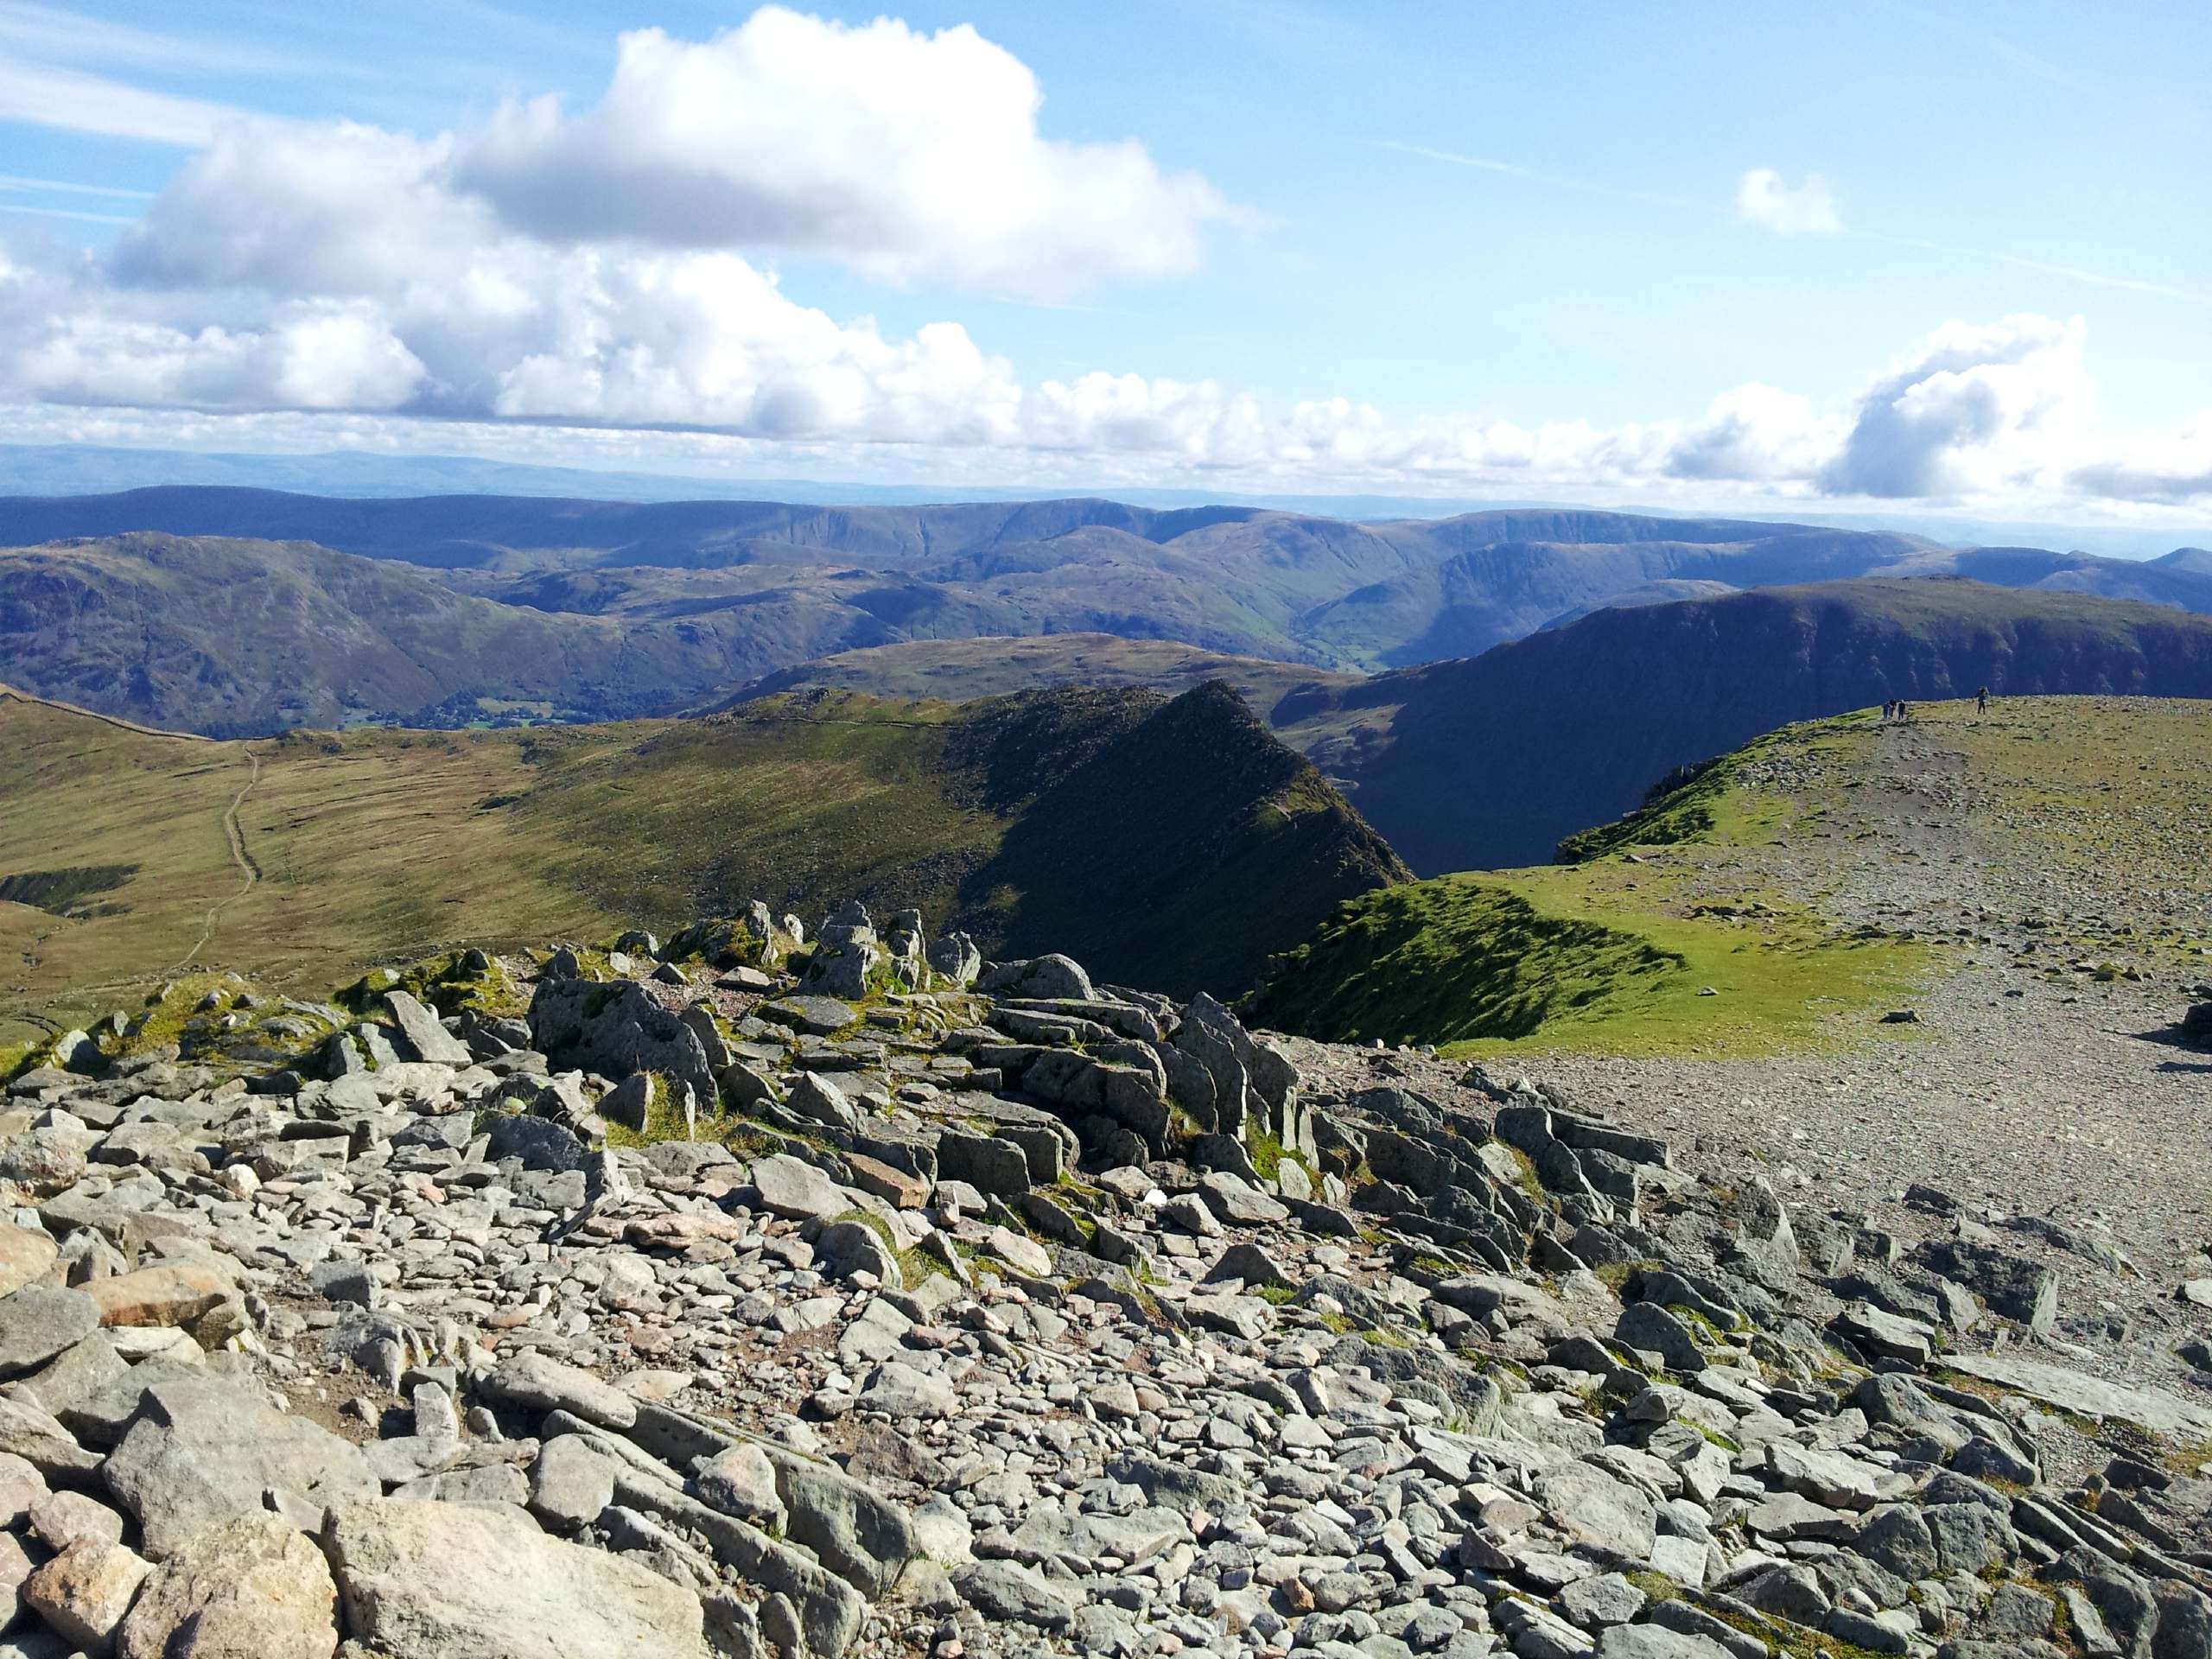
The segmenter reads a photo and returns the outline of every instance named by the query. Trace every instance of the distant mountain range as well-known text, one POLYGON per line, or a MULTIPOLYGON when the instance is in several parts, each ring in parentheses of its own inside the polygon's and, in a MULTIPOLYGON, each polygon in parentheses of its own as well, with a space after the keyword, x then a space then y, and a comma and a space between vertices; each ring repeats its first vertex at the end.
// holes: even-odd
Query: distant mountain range
MULTIPOLYGON (((1032 501, 1097 494, 1083 487, 919 484, 576 467, 455 455, 394 454, 357 451, 231 453, 74 444, 0 444, 0 498, 97 494, 171 486, 214 486, 340 497, 408 498, 453 493, 653 502, 770 500, 829 505, 928 505, 955 500, 1032 501)), ((1946 545, 2018 544, 2057 547, 2131 560, 2156 556, 2184 538, 2203 538, 2208 526, 2176 532, 2130 524, 2061 524, 2026 520, 1993 520, 1893 510, 1774 513, 1783 521, 1928 537, 1946 545)), ((1477 512, 1560 508, 1573 505, 1556 500, 1363 493, 1236 493, 1116 485, 1114 499, 1156 509, 1230 505, 1363 522, 1453 517, 1477 512)), ((1630 505, 1622 509, 1662 518, 1707 516, 1630 505)))
POLYGON ((1532 509, 1368 524, 1236 505, 1159 511, 1098 499, 845 508, 756 502, 615 503, 491 495, 357 500, 226 488, 174 487, 107 495, 0 499, 0 542, 31 550, 0 553, 0 645, 29 687, 130 716, 228 733, 376 717, 453 725, 500 714, 590 719, 672 712, 727 698, 750 682, 829 654, 915 641, 1091 632, 1339 671, 1370 672, 1467 656, 1601 609, 1731 589, 1878 575, 1965 574, 1998 584, 2132 598, 2212 613, 2212 571, 2192 549, 2141 563, 2029 549, 1948 550, 1912 537, 1791 524, 1532 509))

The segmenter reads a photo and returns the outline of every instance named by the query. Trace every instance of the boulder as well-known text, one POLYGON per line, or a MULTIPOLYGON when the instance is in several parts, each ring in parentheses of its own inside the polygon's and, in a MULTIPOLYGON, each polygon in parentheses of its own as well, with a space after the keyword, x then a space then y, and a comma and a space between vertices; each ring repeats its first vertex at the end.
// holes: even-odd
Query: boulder
POLYGON ((331 1659, 338 1643, 335 1586, 322 1553, 292 1526, 270 1513, 247 1514, 201 1533, 149 1575, 117 1634, 118 1659, 331 1659))
POLYGON ((263 1493, 272 1489, 303 1512, 342 1499, 375 1495, 381 1487, 358 1449, 302 1417, 274 1410, 255 1393, 224 1379, 158 1382, 145 1390, 140 1414, 104 1466, 105 1483, 140 1524, 144 1554, 163 1561, 209 1528, 263 1508, 263 1493))
POLYGON ((92 1297, 75 1290, 29 1287, 0 1300, 0 1378, 10 1377, 40 1368, 96 1331, 101 1323, 101 1306, 92 1297))
POLYGON ((226 1274, 208 1264, 194 1262, 175 1262, 88 1281, 85 1292, 97 1306, 101 1326, 180 1327, 190 1325, 238 1297, 234 1284, 226 1274))
POLYGON ((2056 1272, 2025 1258, 1964 1237, 1931 1241, 1921 1248, 1920 1257, 1932 1270, 1974 1292, 1995 1313, 2024 1324, 2038 1334, 2048 1332, 2055 1318, 2058 1285, 2056 1272))
POLYGON ((334 1573, 346 1635, 372 1652, 422 1659, 705 1659, 703 1612, 697 1594, 631 1560, 549 1537, 526 1521, 492 1509, 373 1498, 338 1503, 322 1531, 323 1550, 334 1573))
POLYGON ((479 1382, 479 1391, 495 1402, 541 1413, 563 1411, 592 1424, 620 1431, 632 1427, 639 1415, 635 1400, 585 1370, 555 1360, 534 1351, 511 1357, 479 1382))
POLYGON ((59 1248, 51 1236, 42 1230, 11 1225, 0 1225, 0 1297, 9 1296, 43 1278, 53 1269, 59 1257, 59 1248))
POLYGON ((109 1653, 114 1635, 150 1569, 148 1562, 124 1546, 88 1538, 69 1547, 34 1572, 22 1586, 22 1599, 58 1637, 89 1656, 109 1653))
POLYGON ((912 1521, 905 1509, 833 1467, 776 1447, 766 1450, 774 1469, 776 1494, 787 1515, 786 1536, 812 1551, 823 1565, 872 1599, 881 1599, 896 1585, 907 1563, 919 1552, 912 1521))
POLYGON ((755 1162, 750 1174, 760 1206, 772 1214, 789 1219, 832 1218, 855 1207, 849 1193, 820 1171, 788 1154, 776 1154, 755 1162))
POLYGON ((1095 994, 1090 978, 1080 965, 1065 955, 1055 954, 995 965, 976 982, 978 989, 997 995, 1034 1000, 1093 1000, 1095 994))
POLYGON ((664 1009, 640 986, 627 980, 603 985, 580 980, 540 982, 529 1010, 532 1046, 562 1065, 576 1065, 608 1077, 620 1079, 639 1071, 657 1072, 689 1088, 695 1101, 712 1101, 717 1096, 714 1071, 697 1037, 678 1015, 664 1009))

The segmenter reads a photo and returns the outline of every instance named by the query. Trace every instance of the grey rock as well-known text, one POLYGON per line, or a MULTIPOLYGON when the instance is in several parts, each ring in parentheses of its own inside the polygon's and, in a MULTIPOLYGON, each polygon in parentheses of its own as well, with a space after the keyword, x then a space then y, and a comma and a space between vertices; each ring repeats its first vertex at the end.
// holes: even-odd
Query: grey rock
POLYGON ((993 966, 976 981, 977 988, 985 992, 1025 999, 1091 1001, 1095 995, 1091 980, 1080 965, 1064 955, 1055 954, 993 966))
POLYGON ((539 1412, 565 1411, 588 1422, 618 1430, 629 1429, 638 1419, 636 1401, 586 1370, 558 1362, 539 1352, 524 1352, 508 1359, 478 1382, 479 1391, 495 1402, 539 1412))
POLYGON ((2048 1268, 1986 1244, 1959 1238, 1931 1241, 1921 1248, 1920 1257, 1933 1270, 1974 1292, 1996 1313, 2022 1323, 2038 1334, 2049 1331, 2055 1318, 2058 1287, 2056 1273, 2048 1268))
POLYGON ((1010 1199, 1030 1191, 1032 1185, 1029 1159, 1021 1146, 1001 1137, 949 1129, 940 1135, 937 1143, 938 1176, 940 1180, 964 1180, 982 1192, 1010 1199))
POLYGON ((1072 1605, 1033 1570, 1007 1560, 982 1560, 964 1565, 952 1574, 953 1582, 963 1599, 988 1618, 1020 1623, 1047 1630, 1065 1629, 1075 1615, 1072 1605))
POLYGON ((833 1218, 855 1207, 849 1195, 819 1170, 787 1154, 777 1154, 755 1162, 750 1174, 761 1205, 772 1213, 789 1219, 833 1218))
POLYGON ((563 1434, 544 1440, 530 1469, 528 1509, 554 1532, 569 1533, 591 1522, 613 1501, 614 1470, 608 1458, 581 1434, 563 1434))
POLYGON ((858 1113, 841 1089, 827 1078, 812 1072, 802 1072, 788 1091, 783 1104, 799 1117, 834 1128, 850 1130, 858 1126, 858 1113))
POLYGON ((871 1228, 860 1221, 840 1221, 827 1225, 814 1241, 817 1269, 838 1279, 846 1281, 860 1274, 870 1274, 880 1283, 898 1289, 902 1281, 896 1256, 871 1228))
POLYGON ((96 1331, 100 1324, 99 1305, 91 1297, 77 1290, 29 1286, 0 1300, 0 1377, 10 1377, 40 1368, 96 1331))
POLYGON ((705 1659, 703 1614, 696 1594, 630 1560, 548 1537, 527 1522, 493 1510, 387 1500, 341 1503, 333 1510, 321 1541, 336 1578, 346 1633, 370 1650, 416 1659, 705 1659))
POLYGON ((776 1448, 768 1453, 775 1467, 776 1492, 788 1515, 787 1535, 794 1541, 811 1549, 823 1564, 872 1599, 880 1599, 889 1592, 918 1548, 912 1521, 904 1508, 834 1468, 776 1448))
POLYGON ((117 1634, 117 1659, 225 1659, 225 1656, 252 1656, 252 1659, 331 1659, 338 1643, 335 1588, 328 1564, 315 1544, 274 1514, 246 1514, 200 1533, 148 1576, 117 1634))
POLYGON ((700 1466, 695 1480, 701 1498, 719 1510, 779 1531, 784 1530, 787 1515, 778 1491, 777 1468, 765 1451, 754 1445, 742 1444, 728 1447, 700 1466))
POLYGON ((468 1065, 473 1058, 465 1045, 446 1031, 435 1014, 405 990, 395 989, 386 992, 381 1000, 385 1011, 391 1015, 414 1058, 425 1062, 461 1067, 468 1065))
POLYGON ((273 1488, 304 1512, 346 1498, 375 1496, 380 1486, 355 1447, 304 1419, 275 1410, 255 1395, 226 1380, 159 1382, 144 1392, 143 1413, 107 1460, 103 1472, 108 1486, 140 1524, 144 1554, 163 1560, 207 1529, 263 1507, 263 1493, 273 1488))

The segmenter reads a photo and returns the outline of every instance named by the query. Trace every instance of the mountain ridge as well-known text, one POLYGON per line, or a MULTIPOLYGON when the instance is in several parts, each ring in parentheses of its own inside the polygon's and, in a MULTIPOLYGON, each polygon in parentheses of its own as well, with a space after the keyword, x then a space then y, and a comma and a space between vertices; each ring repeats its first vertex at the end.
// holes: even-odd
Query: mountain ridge
POLYGON ((1325 696, 1302 696, 1297 715, 1334 734, 1307 747, 1419 874, 1541 862, 1562 837, 1625 812, 1670 768, 1709 759, 1779 726, 1902 698, 1915 702, 1971 695, 1985 683, 1998 696, 2126 692, 2171 696, 2212 697, 2212 620, 2161 606, 1946 579, 1878 579, 1772 588, 1633 609, 1605 611, 1471 658, 1399 671, 1325 696))

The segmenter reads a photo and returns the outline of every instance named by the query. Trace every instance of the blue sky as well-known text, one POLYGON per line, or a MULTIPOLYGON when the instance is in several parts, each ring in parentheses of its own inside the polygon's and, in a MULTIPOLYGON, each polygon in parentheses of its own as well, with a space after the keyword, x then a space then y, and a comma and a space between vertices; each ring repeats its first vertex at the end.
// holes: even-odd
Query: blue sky
POLYGON ((469 453, 586 464, 985 483, 1205 484, 1723 506, 1891 506, 2157 524, 2212 518, 2211 10, 2184 6, 1323 6, 1237 0, 1096 8, 973 5, 791 15, 699 5, 315 8, 117 3, 83 12, 0 1, 0 439, 469 453), (616 68, 619 37, 648 29, 650 42, 616 68))

